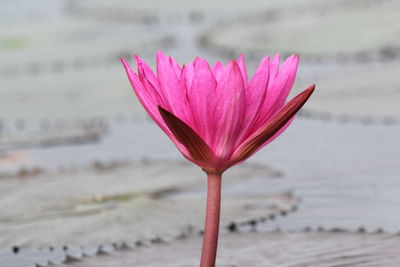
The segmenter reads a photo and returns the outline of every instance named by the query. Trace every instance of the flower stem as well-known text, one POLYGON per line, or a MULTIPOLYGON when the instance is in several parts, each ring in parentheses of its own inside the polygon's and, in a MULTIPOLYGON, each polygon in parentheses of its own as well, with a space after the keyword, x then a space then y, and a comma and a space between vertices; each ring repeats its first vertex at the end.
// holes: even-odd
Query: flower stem
POLYGON ((203 240, 203 245, 202 250, 200 267, 214 267, 215 265, 218 242, 219 227, 220 215, 221 193, 221 173, 207 173, 208 179, 207 203, 206 212, 205 226, 203 240))

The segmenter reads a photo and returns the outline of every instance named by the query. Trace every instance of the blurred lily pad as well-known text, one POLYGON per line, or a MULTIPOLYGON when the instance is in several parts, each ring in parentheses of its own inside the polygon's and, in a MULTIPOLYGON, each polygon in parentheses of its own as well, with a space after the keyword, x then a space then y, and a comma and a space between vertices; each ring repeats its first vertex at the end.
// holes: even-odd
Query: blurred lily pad
MULTIPOLYGON (((24 179, 0 179, 0 193, 2 205, 0 209, 0 224, 1 246, 6 247, 14 245, 49 245, 103 243, 127 240, 132 241, 157 237, 173 238, 191 229, 198 231, 202 228, 206 191, 206 178, 202 171, 188 163, 177 161, 157 161, 153 162, 140 162, 109 168, 91 168, 79 171, 73 171, 55 175, 42 174, 24 179)), ((249 164, 234 168, 225 175, 223 183, 223 202, 222 225, 226 225, 233 221, 239 222, 262 217, 288 210, 299 201, 289 192, 273 192, 266 187, 265 192, 256 194, 239 190, 243 185, 255 177, 278 178, 280 173, 262 165, 249 164)))
POLYGON ((373 1, 376 3, 361 1, 344 4, 336 1, 329 3, 325 2, 304 8, 296 8, 278 9, 271 12, 261 12, 233 21, 212 29, 204 35, 203 40, 204 44, 221 52, 233 54, 242 53, 263 56, 266 52, 270 54, 279 53, 286 55, 294 53, 300 54, 305 59, 335 59, 377 56, 388 47, 399 50, 400 46, 397 36, 400 26, 397 22, 397 11, 399 7, 398 3, 393 1, 373 1))
MULTIPOLYGON (((382 234, 329 233, 290 233, 276 232, 256 233, 252 232, 226 235, 221 236, 217 262, 217 266, 223 267, 244 266, 261 267, 272 266, 299 267, 322 266, 349 266, 360 267, 383 266, 400 266, 400 257, 397 250, 400 240, 398 236, 382 234)), ((201 245, 201 238, 192 238, 167 244, 155 245, 133 251, 120 252, 108 257, 97 257, 85 259, 80 262, 64 266, 77 267, 89 267, 156 266, 172 266, 176 267, 197 266, 199 261, 201 245)))

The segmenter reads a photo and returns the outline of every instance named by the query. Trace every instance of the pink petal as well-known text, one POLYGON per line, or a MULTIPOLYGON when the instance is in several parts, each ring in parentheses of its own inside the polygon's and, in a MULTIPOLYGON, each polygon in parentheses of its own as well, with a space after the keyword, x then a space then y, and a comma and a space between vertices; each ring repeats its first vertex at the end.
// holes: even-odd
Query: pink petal
POLYGON ((279 74, 280 58, 280 54, 278 54, 280 53, 276 54, 272 60, 271 65, 270 71, 270 75, 271 77, 275 77, 279 74))
POLYGON ((135 55, 135 58, 137 63, 138 73, 140 65, 143 71, 143 74, 147 80, 158 93, 160 94, 160 87, 158 79, 147 63, 142 60, 138 55, 135 55))
POLYGON ((216 89, 217 83, 207 61, 197 57, 194 64, 194 78, 193 76, 191 87, 187 89, 187 94, 192 113, 194 119, 190 124, 199 134, 205 141, 209 146, 215 133, 214 115, 212 111, 214 107, 214 93, 216 89))
POLYGON ((279 66, 280 55, 279 54, 274 57, 271 63, 269 81, 268 85, 267 94, 260 108, 259 115, 256 121, 253 125, 252 131, 256 131, 260 126, 265 124, 268 119, 272 117, 284 104, 289 93, 292 87, 294 79, 296 74, 298 62, 298 56, 293 56, 289 57, 284 63, 280 71, 279 66))
POLYGON ((182 89, 180 79, 176 73, 176 66, 173 61, 172 61, 167 57, 160 51, 159 51, 156 58, 157 64, 157 74, 160 86, 160 92, 167 106, 173 113, 187 123, 191 119, 190 109, 186 96, 186 92, 182 89))
POLYGON ((165 127, 162 119, 158 112, 157 106, 159 104, 154 97, 154 96, 153 92, 147 90, 139 78, 132 70, 127 62, 122 58, 121 59, 121 60, 126 71, 128 76, 128 78, 133 88, 133 89, 139 100, 147 112, 156 123, 164 127, 165 127))
POLYGON ((283 132, 282 128, 287 127, 289 122, 306 102, 313 92, 315 88, 315 85, 312 85, 304 91, 298 95, 290 101, 278 112, 262 127, 254 133, 241 145, 236 150, 233 155, 231 165, 233 165, 246 159, 256 152, 259 149, 273 138, 283 132))
POLYGON ((216 130, 214 141, 212 147, 217 157, 223 161, 227 159, 233 151, 235 141, 241 128, 245 108, 244 85, 242 75, 238 65, 233 59, 225 68, 222 76, 218 83, 215 93, 215 110, 212 111, 216 122, 214 123, 216 130))
POLYGON ((222 76, 224 71, 224 67, 221 62, 216 62, 214 66, 212 71, 216 80, 218 81, 220 80, 222 76))
POLYGON ((271 109, 270 113, 273 114, 283 106, 286 100, 293 85, 296 76, 299 58, 297 55, 293 55, 286 59, 281 68, 279 76, 280 76, 280 83, 281 83, 279 87, 272 87, 276 90, 271 90, 268 96, 267 105, 271 105, 271 109))
POLYGON ((137 61, 138 69, 138 76, 142 84, 146 89, 146 91, 156 104, 159 105, 166 106, 165 102, 162 97, 159 93, 159 90, 155 88, 159 88, 158 83, 158 81, 154 82, 150 82, 152 79, 151 74, 148 69, 146 70, 145 71, 146 65, 144 62, 137 61), (154 86, 155 83, 157 87, 154 86))
POLYGON ((192 85, 193 78, 195 74, 194 70, 194 66, 192 62, 188 62, 190 63, 185 64, 182 69, 181 82, 181 87, 184 88, 185 92, 189 91, 192 85))
POLYGON ((172 140, 177 146, 181 152, 185 155, 189 155, 187 149, 177 140, 173 134, 169 129, 165 123, 158 110, 158 106, 159 104, 156 100, 152 91, 146 89, 141 82, 139 78, 132 70, 127 62, 122 58, 120 58, 126 71, 130 82, 137 97, 144 108, 149 115, 156 123, 172 140))
POLYGON ((173 57, 169 57, 170 63, 170 64, 178 78, 179 80, 181 77, 181 68, 174 58, 173 57))
POLYGON ((245 86, 246 88, 248 81, 248 79, 247 70, 243 54, 240 54, 240 55, 237 61, 239 67, 242 75, 245 86))
POLYGON ((267 92, 270 70, 270 59, 267 55, 260 63, 255 73, 250 82, 245 90, 246 106, 241 133, 240 134, 236 141, 235 147, 241 143, 251 134, 251 130, 254 124, 257 119, 263 103, 265 99, 267 92))

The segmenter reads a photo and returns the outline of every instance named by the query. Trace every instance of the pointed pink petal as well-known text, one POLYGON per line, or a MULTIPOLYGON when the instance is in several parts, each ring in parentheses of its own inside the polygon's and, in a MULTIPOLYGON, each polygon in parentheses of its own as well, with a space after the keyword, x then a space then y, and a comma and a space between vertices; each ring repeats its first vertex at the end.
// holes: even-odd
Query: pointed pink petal
POLYGON ((235 147, 242 143, 251 133, 253 125, 257 119, 263 103, 265 99, 267 92, 270 70, 270 59, 267 55, 260 63, 255 73, 250 82, 245 90, 246 105, 245 113, 243 121, 242 129, 239 137, 237 138, 235 147))
POLYGON ((195 74, 194 69, 193 63, 192 62, 188 62, 190 63, 185 64, 182 69, 181 84, 181 85, 185 90, 185 92, 189 91, 192 85, 193 78, 195 74))
POLYGON ((280 76, 279 83, 280 81, 280 86, 272 87, 268 95, 268 100, 266 104, 271 107, 270 113, 273 114, 283 106, 286 100, 293 85, 296 76, 299 58, 297 55, 293 55, 286 59, 281 68, 279 76, 280 76))
POLYGON ((196 67, 196 65, 204 61, 205 61, 205 60, 197 56, 194 60, 193 63, 194 67, 196 67))
POLYGON ((237 62, 242 74, 243 79, 245 86, 247 86, 248 80, 247 70, 243 54, 240 54, 239 58, 238 58, 237 62))
POLYGON ((180 144, 180 143, 169 129, 165 123, 158 110, 159 103, 154 98, 153 92, 149 91, 144 87, 139 78, 132 70, 127 62, 121 57, 121 60, 127 73, 130 82, 137 97, 144 108, 149 115, 156 123, 171 139, 177 146, 180 151, 185 155, 189 155, 188 152, 184 146, 180 144))
POLYGON ((152 119, 158 124, 160 125, 164 125, 163 121, 161 117, 158 113, 157 105, 159 104, 154 97, 153 92, 148 91, 142 83, 138 76, 134 73, 127 62, 122 58, 121 59, 121 60, 126 71, 130 82, 136 95, 143 106, 152 119))
POLYGON ((221 62, 216 62, 212 70, 213 73, 216 80, 219 81, 221 78, 223 74, 224 68, 224 67, 221 62))
POLYGON ((240 130, 245 108, 244 85, 242 75, 238 65, 233 59, 225 68, 222 76, 218 83, 215 93, 215 110, 211 111, 214 117, 216 131, 212 148, 218 158, 222 160, 229 158, 234 148, 234 144, 240 130))
POLYGON ((179 80, 181 77, 181 68, 174 58, 173 57, 169 57, 170 63, 170 64, 178 78, 179 80))
POLYGON ((175 71, 176 67, 172 61, 160 51, 158 51, 156 59, 157 63, 157 74, 160 86, 160 92, 165 102, 167 107, 177 116, 187 123, 188 123, 191 117, 191 113, 186 96, 186 92, 181 86, 180 77, 178 77, 175 71))
POLYGON ((153 100, 157 105, 161 105, 166 106, 165 102, 159 92, 154 85, 158 86, 158 81, 156 82, 149 82, 152 80, 151 75, 147 69, 147 71, 145 70, 146 66, 144 62, 143 63, 139 61, 138 60, 137 66, 138 64, 138 76, 142 84, 146 89, 146 91, 148 94, 153 100))
POLYGON ((281 69, 279 71, 279 61, 280 57, 278 53, 271 62, 269 82, 268 85, 267 94, 262 105, 261 104, 259 115, 256 122, 251 126, 253 127, 251 131, 256 131, 260 127, 266 123, 276 112, 282 108, 291 89, 293 84, 297 69, 298 61, 298 56, 293 56, 289 57, 284 63, 281 69))
POLYGON ((280 60, 280 55, 279 53, 275 55, 271 62, 270 75, 272 77, 273 77, 277 76, 279 72, 280 60))
POLYGON ((276 133, 278 133, 293 117, 298 111, 305 103, 313 92, 315 88, 315 85, 313 85, 298 95, 290 101, 278 112, 262 127, 256 132, 249 137, 235 152, 232 158, 233 160, 231 166, 246 159, 256 152, 264 143, 269 141, 269 139, 274 137, 276 133))
POLYGON ((179 142, 187 149, 191 157, 191 159, 196 161, 202 165, 204 165, 208 162, 213 161, 214 157, 213 153, 209 147, 193 129, 173 114, 159 106, 158 108, 160 113, 166 124, 179 142))
POLYGON ((143 74, 147 80, 152 86, 154 88, 159 92, 160 91, 159 87, 160 88, 158 79, 147 63, 142 60, 138 55, 133 56, 135 57, 137 64, 138 71, 139 71, 139 67, 140 65, 143 70, 143 74))
POLYGON ((214 93, 216 89, 217 83, 208 64, 204 59, 199 58, 195 60, 194 69, 194 76, 192 82, 191 87, 187 89, 187 94, 194 120, 191 126, 197 131, 207 144, 211 144, 211 140, 215 134, 214 119, 214 115, 212 111, 214 107, 214 93))

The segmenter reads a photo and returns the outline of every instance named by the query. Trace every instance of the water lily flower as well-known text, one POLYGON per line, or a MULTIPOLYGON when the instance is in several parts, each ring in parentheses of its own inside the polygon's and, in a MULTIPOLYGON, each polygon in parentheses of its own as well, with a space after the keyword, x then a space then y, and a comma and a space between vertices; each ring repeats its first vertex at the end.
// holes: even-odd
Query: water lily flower
POLYGON ((281 66, 279 54, 271 59, 267 55, 261 62, 252 78, 248 80, 246 65, 242 55, 236 60, 232 60, 225 66, 218 61, 212 68, 206 60, 198 57, 193 61, 180 66, 173 58, 158 52, 156 59, 157 68, 156 73, 136 54, 137 72, 133 71, 125 60, 121 59, 131 84, 139 100, 150 116, 170 138, 184 157, 201 167, 208 174, 208 185, 206 219, 201 262, 200 266, 207 267, 215 265, 219 226, 220 209, 221 177, 222 173, 233 165, 243 162, 282 133, 289 125, 296 114, 313 92, 315 85, 311 86, 288 102, 286 100, 295 80, 299 58, 295 55, 289 56, 281 66))

